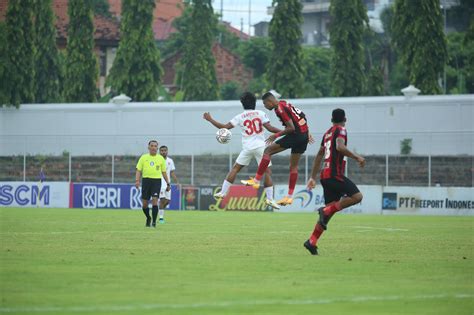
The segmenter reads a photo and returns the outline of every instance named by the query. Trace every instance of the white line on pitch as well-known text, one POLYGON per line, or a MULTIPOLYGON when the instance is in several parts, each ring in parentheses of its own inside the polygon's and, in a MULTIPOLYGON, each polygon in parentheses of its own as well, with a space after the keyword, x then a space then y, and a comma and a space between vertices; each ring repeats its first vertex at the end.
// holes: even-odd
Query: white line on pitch
POLYGON ((187 309, 210 308, 218 308, 255 306, 276 305, 310 305, 323 304, 346 303, 360 303, 367 302, 390 301, 423 300, 427 300, 445 298, 463 299, 474 298, 473 294, 456 294, 452 295, 446 294, 438 294, 434 295, 400 296, 365 296, 328 299, 287 300, 264 300, 230 301, 204 303, 182 304, 141 304, 98 306, 80 306, 62 307, 58 306, 28 307, 4 307, 0 308, 0 313, 27 312, 35 313, 56 312, 70 312, 74 313, 85 312, 101 312, 124 311, 139 311, 159 309, 187 309))
POLYGON ((379 227, 363 226, 350 226, 353 228, 363 229, 376 230, 381 230, 393 232, 394 231, 409 231, 408 229, 392 228, 383 228, 379 227))

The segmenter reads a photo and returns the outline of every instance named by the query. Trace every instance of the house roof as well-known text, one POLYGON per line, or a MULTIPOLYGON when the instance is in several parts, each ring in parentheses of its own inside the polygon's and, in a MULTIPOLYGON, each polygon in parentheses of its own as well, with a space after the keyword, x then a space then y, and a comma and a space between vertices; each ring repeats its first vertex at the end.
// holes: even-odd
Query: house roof
POLYGON ((221 22, 228 31, 235 35, 243 40, 248 40, 250 39, 250 35, 246 34, 248 33, 243 32, 232 26, 230 22, 223 21, 221 22))
MULTIPOLYGON (((95 28, 94 37, 95 41, 106 41, 118 44, 120 36, 119 29, 119 22, 112 18, 108 18, 96 15, 94 18, 94 24, 95 28)), ((65 40, 67 39, 67 28, 69 23, 68 8, 68 0, 53 0, 53 8, 56 18, 55 24, 57 31, 57 38, 65 40)), ((2 0, 0 3, 0 20, 4 20, 5 18, 9 0, 2 0)))
MULTIPOLYGON (((176 30, 172 25, 173 20, 181 15, 184 8, 183 0, 155 0, 156 2, 155 8, 153 13, 154 17, 152 26, 156 40, 162 41, 167 39, 171 33, 175 32, 176 30)), ((121 17, 121 0, 108 0, 110 7, 110 11, 114 16, 121 17)))

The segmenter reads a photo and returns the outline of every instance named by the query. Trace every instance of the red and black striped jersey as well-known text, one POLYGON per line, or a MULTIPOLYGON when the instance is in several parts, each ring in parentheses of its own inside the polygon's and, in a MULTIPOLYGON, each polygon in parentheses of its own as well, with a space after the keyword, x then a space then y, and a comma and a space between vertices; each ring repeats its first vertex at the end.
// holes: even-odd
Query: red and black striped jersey
POLYGON ((295 132, 298 133, 303 134, 308 132, 308 127, 306 118, 304 113, 299 109, 295 107, 291 104, 283 100, 280 100, 278 106, 276 109, 276 114, 284 126, 286 121, 292 120, 295 127, 295 132))
POLYGON ((325 133, 322 139, 321 144, 324 148, 324 158, 323 167, 320 175, 321 179, 325 179, 334 178, 342 181, 344 175, 346 163, 345 159, 343 154, 336 150, 336 139, 340 138, 344 140, 344 144, 347 145, 347 132, 345 128, 338 125, 334 125, 325 133))

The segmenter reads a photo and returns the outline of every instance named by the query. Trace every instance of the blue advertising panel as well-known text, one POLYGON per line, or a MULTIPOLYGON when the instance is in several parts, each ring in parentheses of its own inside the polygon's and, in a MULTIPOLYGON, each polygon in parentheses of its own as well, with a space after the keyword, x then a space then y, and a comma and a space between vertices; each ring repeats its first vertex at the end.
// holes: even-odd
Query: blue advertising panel
MULTIPOLYGON (((137 189, 133 184, 118 184, 96 183, 74 183, 71 189, 73 190, 71 194, 72 198, 72 207, 76 208, 97 209, 95 208, 108 209, 141 209, 142 205, 141 198, 141 189, 137 189)), ((180 208, 180 190, 178 185, 172 185, 171 200, 169 208, 171 210, 176 210, 180 208)))

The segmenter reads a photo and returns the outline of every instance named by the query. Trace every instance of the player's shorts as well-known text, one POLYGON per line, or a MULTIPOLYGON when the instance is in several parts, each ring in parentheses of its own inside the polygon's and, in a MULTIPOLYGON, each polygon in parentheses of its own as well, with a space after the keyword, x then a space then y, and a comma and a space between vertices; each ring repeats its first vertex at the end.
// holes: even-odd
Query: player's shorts
POLYGON ((302 154, 306 151, 309 140, 309 138, 308 133, 301 134, 296 132, 291 134, 286 135, 280 139, 278 139, 275 143, 279 144, 283 148, 287 149, 291 148, 291 153, 298 153, 302 154))
POLYGON ((147 200, 148 200, 153 197, 154 198, 158 198, 161 190, 161 178, 157 179, 153 178, 142 178, 142 199, 147 200))
POLYGON ((168 191, 166 191, 166 186, 163 186, 163 187, 160 192, 160 199, 163 198, 169 200, 171 200, 171 189, 168 191))
MULTIPOLYGON (((260 164, 260 162, 263 156, 265 148, 265 146, 264 146, 249 150, 245 150, 245 149, 241 151, 236 161, 237 164, 244 166, 248 166, 252 160, 252 159, 256 159, 258 164, 260 164)), ((270 167, 271 165, 271 161, 269 165, 270 167)))
POLYGON ((360 192, 358 188, 351 180, 344 176, 343 177, 343 181, 338 180, 334 178, 325 179, 321 179, 320 181, 322 185, 324 191, 324 195, 325 203, 326 204, 339 201, 342 197, 347 196, 352 196, 355 194, 360 192))

